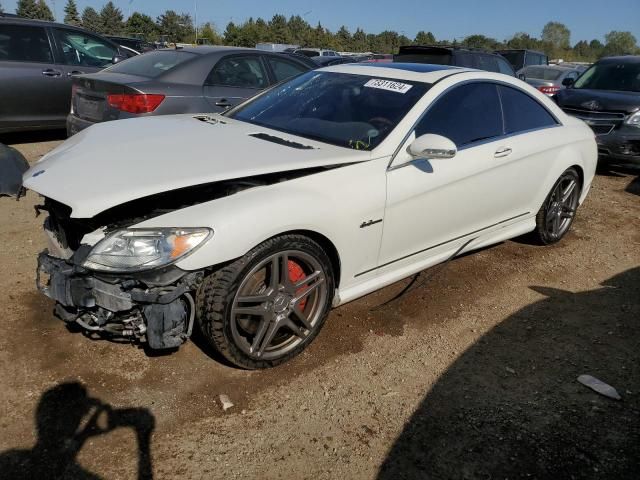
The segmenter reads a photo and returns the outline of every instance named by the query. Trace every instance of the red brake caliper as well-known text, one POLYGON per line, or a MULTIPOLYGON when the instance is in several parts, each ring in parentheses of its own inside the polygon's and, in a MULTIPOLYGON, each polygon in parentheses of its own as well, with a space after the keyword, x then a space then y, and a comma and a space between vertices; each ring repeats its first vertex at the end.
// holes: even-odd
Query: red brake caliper
MULTIPOLYGON (((290 281, 295 284, 297 282, 305 278, 306 276, 303 270, 299 264, 292 260, 288 260, 288 272, 290 281)), ((299 307, 303 311, 306 304, 307 298, 300 300, 299 307)), ((304 291, 304 287, 302 287, 295 292, 300 293, 304 291)))

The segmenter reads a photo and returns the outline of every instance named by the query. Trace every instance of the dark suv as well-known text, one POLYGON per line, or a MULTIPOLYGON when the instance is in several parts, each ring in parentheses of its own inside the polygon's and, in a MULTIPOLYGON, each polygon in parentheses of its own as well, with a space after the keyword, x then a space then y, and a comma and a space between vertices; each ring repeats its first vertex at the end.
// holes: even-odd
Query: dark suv
POLYGON ((80 28, 44 21, 26 19, 0 14, 0 133, 25 130, 64 128, 67 115, 70 109, 72 76, 76 74, 96 72, 116 61, 131 55, 109 40, 80 28))
POLYGON ((500 50, 496 52, 508 60, 515 70, 519 72, 522 68, 533 65, 548 65, 548 58, 545 53, 537 51, 524 49, 506 49, 504 50, 500 50))
POLYGON ((563 82, 568 88, 559 91, 554 98, 558 104, 566 113, 582 119, 594 130, 601 158, 616 163, 631 163, 640 164, 640 56, 622 56, 602 59, 585 71, 577 80, 567 79, 563 82))
POLYGON ((483 51, 459 47, 443 46, 432 46, 411 45, 407 46, 401 46, 398 54, 394 55, 393 62, 412 63, 424 63, 450 65, 501 73, 512 76, 516 76, 514 71, 510 64, 503 58, 499 55, 483 51))

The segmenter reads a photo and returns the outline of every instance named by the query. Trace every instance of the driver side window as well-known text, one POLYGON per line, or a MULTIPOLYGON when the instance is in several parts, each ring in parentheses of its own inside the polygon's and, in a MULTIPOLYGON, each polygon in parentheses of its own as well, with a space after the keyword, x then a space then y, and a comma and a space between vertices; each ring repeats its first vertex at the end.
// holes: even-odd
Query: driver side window
POLYGON ((495 84, 477 82, 461 85, 447 92, 432 105, 416 127, 416 137, 429 133, 436 134, 449 138, 460 148, 481 141, 501 136, 503 132, 503 120, 497 88, 495 84))
POLYGON ((62 52, 65 64, 76 66, 103 67, 112 63, 112 59, 118 52, 113 46, 96 37, 88 35, 78 31, 54 29, 56 40, 62 52))

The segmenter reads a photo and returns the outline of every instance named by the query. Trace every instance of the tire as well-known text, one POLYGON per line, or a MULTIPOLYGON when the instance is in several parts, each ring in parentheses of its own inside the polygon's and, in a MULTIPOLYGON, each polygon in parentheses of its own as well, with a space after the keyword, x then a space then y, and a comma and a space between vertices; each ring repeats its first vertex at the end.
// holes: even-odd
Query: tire
POLYGON ((204 335, 212 346, 225 358, 236 366, 248 369, 262 369, 276 366, 294 357, 307 347, 320 331, 328 315, 332 303, 334 291, 334 275, 330 259, 321 246, 309 238, 301 235, 289 234, 272 238, 262 243, 240 258, 208 275, 199 289, 197 295, 198 322, 204 335))
POLYGON ((536 228, 533 233, 535 240, 542 245, 549 245, 560 241, 566 234, 569 230, 573 222, 578 206, 580 194, 582 187, 579 174, 573 167, 566 170, 555 183, 536 216, 536 228))

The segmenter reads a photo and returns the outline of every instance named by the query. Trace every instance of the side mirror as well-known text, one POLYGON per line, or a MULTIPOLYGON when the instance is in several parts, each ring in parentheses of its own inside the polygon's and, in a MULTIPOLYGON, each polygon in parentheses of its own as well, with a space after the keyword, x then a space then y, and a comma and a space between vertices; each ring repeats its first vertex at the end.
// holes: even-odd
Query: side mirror
POLYGON ((119 54, 117 54, 113 56, 111 62, 113 63, 111 64, 116 64, 127 59, 127 57, 123 55, 119 54))
POLYGON ((408 153, 415 158, 440 159, 453 158, 457 152, 457 147, 450 139, 436 134, 425 134, 415 139, 408 147, 408 153))
POLYGON ((566 78, 565 77, 562 81, 562 85, 566 87, 569 87, 573 85, 575 81, 575 79, 570 77, 566 78))

